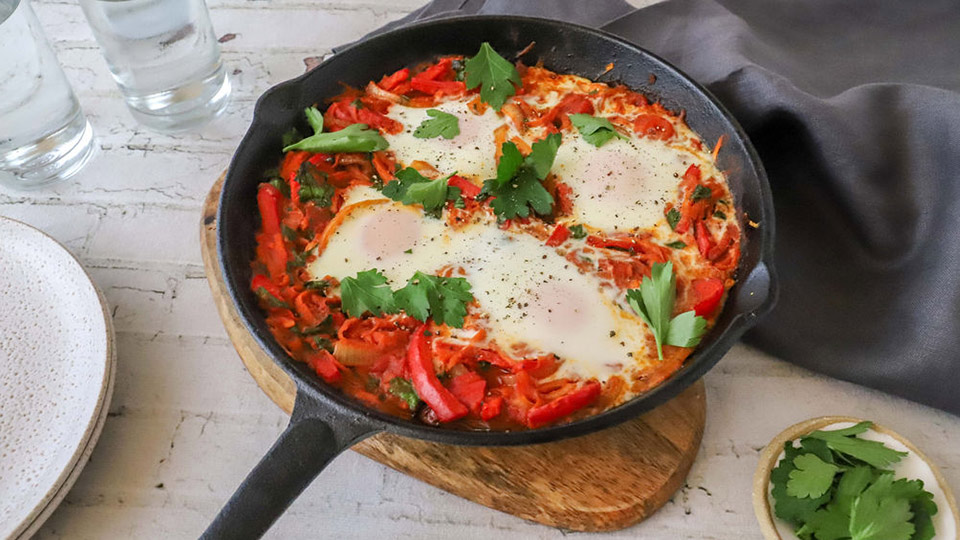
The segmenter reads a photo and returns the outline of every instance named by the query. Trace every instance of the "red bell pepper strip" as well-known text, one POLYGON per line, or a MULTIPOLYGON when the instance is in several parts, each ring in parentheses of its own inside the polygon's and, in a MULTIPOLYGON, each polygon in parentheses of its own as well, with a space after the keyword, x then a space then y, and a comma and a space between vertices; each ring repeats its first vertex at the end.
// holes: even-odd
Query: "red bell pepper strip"
POLYGON ((339 364, 331 353, 325 350, 321 350, 307 356, 307 364, 326 382, 332 384, 338 383, 341 379, 341 374, 338 366, 339 364))
POLYGON ((692 286, 696 302, 694 306, 695 314, 702 317, 706 317, 714 312, 719 304, 724 292, 724 285, 723 280, 712 278, 710 279, 700 279, 692 281, 692 286))
POLYGON ((464 198, 475 199, 482 189, 468 180, 456 175, 454 175, 448 179, 448 186, 460 188, 461 194, 464 198))
POLYGON ((383 90, 392 91, 403 82, 409 79, 410 75, 410 70, 407 68, 403 68, 388 76, 384 76, 378 84, 383 90))
POLYGON ((450 382, 449 389, 452 394, 471 410, 476 411, 478 410, 486 392, 486 380, 475 372, 468 371, 453 378, 450 382))
POLYGON ((428 94, 455 95, 463 93, 466 91, 465 83, 461 81, 445 81, 425 80, 414 77, 411 81, 411 87, 415 90, 428 94))
POLYGON ((452 59, 448 58, 445 58, 440 60, 434 65, 419 73, 412 78, 415 80, 422 80, 433 81, 438 80, 447 75, 452 74, 452 59))
POLYGON ((499 396, 494 396, 489 398, 483 402, 480 412, 481 420, 488 421, 500 415, 502 410, 503 398, 499 396))
POLYGON ((261 217, 263 232, 269 234, 281 234, 280 209, 280 203, 283 196, 276 187, 270 184, 260 184, 257 196, 258 207, 261 217))
POLYGON ((407 349, 407 368, 411 377, 411 381, 419 397, 433 409, 439 421, 448 422, 461 418, 469 413, 467 407, 462 403, 448 390, 442 386, 436 375, 430 352, 430 348, 425 336, 425 325, 421 325, 412 335, 407 349))
POLYGON ((261 274, 256 274, 251 281, 251 290, 259 294, 259 289, 264 289, 269 294, 279 301, 283 301, 279 287, 265 275, 261 274))
POLYGON ((712 237, 702 220, 696 222, 695 227, 695 233, 696 241, 699 251, 704 258, 708 257, 710 250, 714 244, 712 237))
POLYGON ((530 409, 527 415, 527 422, 530 427, 539 427, 556 421, 594 402, 601 393, 601 386, 598 382, 592 381, 585 384, 580 388, 551 402, 530 409))
POLYGON ((570 230, 562 224, 558 224, 546 241, 546 245, 550 247, 556 247, 561 245, 570 237, 570 230))
POLYGON ((308 152, 304 151, 290 151, 285 156, 280 168, 280 176, 288 182, 294 179, 302 164, 306 160, 312 155, 308 152))

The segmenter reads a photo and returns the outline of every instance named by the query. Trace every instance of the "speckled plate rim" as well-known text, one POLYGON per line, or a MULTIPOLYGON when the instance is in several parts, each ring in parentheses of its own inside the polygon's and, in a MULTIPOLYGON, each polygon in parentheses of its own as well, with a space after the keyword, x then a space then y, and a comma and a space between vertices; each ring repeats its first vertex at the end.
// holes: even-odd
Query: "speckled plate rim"
MULTIPOLYGON (((776 528, 768 497, 768 489, 771 472, 775 467, 786 442, 795 440, 811 432, 836 423, 845 422, 860 423, 865 419, 847 416, 821 416, 797 423, 787 428, 775 437, 762 451, 754 474, 752 499, 754 511, 763 536, 767 540, 783 540, 776 528)), ((960 531, 960 516, 954 494, 936 464, 909 440, 889 428, 873 423, 872 430, 892 437, 901 443, 928 465, 942 490, 956 522, 958 531, 960 531)))
POLYGON ((62 501, 73 485, 86 464, 101 433, 108 412, 114 384, 116 367, 116 356, 115 333, 108 305, 104 296, 87 271, 73 253, 57 240, 39 229, 16 219, 0 216, 0 220, 21 227, 29 232, 36 233, 69 256, 81 271, 96 292, 104 321, 106 345, 105 366, 96 408, 70 460, 44 495, 36 504, 33 509, 15 529, 8 538, 13 539, 26 539, 34 535, 62 501))

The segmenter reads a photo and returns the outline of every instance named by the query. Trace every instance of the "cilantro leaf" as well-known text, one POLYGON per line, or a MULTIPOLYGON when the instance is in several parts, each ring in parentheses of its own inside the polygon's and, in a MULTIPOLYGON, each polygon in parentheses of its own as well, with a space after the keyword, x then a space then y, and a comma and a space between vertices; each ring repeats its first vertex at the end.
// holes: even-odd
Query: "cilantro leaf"
POLYGON ((497 53, 488 42, 484 42, 475 56, 464 61, 464 78, 467 89, 472 89, 480 86, 480 99, 499 111, 507 98, 516 92, 515 86, 521 85, 521 79, 514 65, 509 62, 497 53))
POLYGON ((304 161, 301 165, 294 179, 300 184, 299 195, 301 202, 313 201, 319 207, 330 207, 335 188, 327 182, 327 175, 313 164, 308 161, 304 161))
POLYGON ((356 273, 356 277, 346 277, 340 282, 342 309, 351 317, 358 317, 368 311, 377 316, 387 313, 394 313, 396 309, 393 293, 389 286, 385 276, 375 269, 356 273))
POLYGON ((582 224, 578 224, 569 227, 571 235, 574 239, 582 239, 586 237, 587 233, 584 228, 582 224))
POLYGON ((417 138, 430 139, 441 136, 445 139, 452 139, 460 134, 459 121, 458 116, 435 109, 428 109, 426 112, 431 118, 424 120, 414 131, 413 136, 417 138))
POLYGON ((832 430, 829 431, 831 434, 844 437, 857 435, 867 432, 873 425, 873 423, 869 421, 863 421, 847 428, 832 430))
POLYGON ((496 197, 490 204, 497 216, 502 219, 512 219, 518 217, 524 218, 530 216, 530 208, 540 214, 548 214, 552 209, 554 201, 553 197, 531 171, 527 170, 523 172, 516 178, 500 188, 493 191, 496 197))
POLYGON ((832 500, 826 507, 815 512, 798 532, 799 537, 805 532, 811 533, 819 540, 838 540, 849 537, 850 517, 851 509, 855 500, 874 479, 874 470, 867 466, 857 466, 842 473, 832 500))
POLYGON ((899 461, 906 453, 897 451, 887 447, 880 442, 857 438, 855 434, 863 432, 855 430, 863 429, 859 425, 845 430, 829 431, 815 431, 809 434, 808 437, 823 440, 831 450, 859 460, 880 469, 885 469, 891 464, 899 461), (845 436, 845 433, 854 433, 850 436, 845 436))
POLYGON ((667 222, 672 230, 675 230, 681 218, 680 212, 675 208, 671 208, 666 214, 667 222))
POLYGON ((432 180, 423 176, 411 166, 396 172, 396 180, 391 181, 383 188, 382 193, 393 200, 408 204, 421 204, 427 214, 438 215, 446 201, 459 195, 459 189, 448 187, 448 180, 452 175, 436 180, 432 180))
POLYGON ((389 384, 389 392, 398 397, 407 403, 411 411, 415 409, 420 401, 419 397, 409 380, 401 377, 394 377, 389 384))
POLYGON ((500 162, 497 168, 497 177, 486 181, 483 189, 485 193, 496 197, 490 204, 499 219, 510 219, 529 216, 531 206, 538 214, 548 214, 552 209, 554 201, 553 197, 540 182, 548 176, 562 140, 560 133, 552 133, 543 139, 532 144, 529 156, 523 157, 514 143, 508 141, 502 144, 500 162))
POLYGON ((283 148, 284 153, 291 150, 302 150, 315 153, 360 152, 372 152, 387 149, 388 143, 377 130, 370 129, 367 125, 358 123, 350 125, 338 131, 326 133, 318 133, 283 148))
POLYGON ((597 147, 600 147, 614 137, 625 139, 629 138, 619 133, 607 118, 593 116, 588 114, 572 114, 568 115, 571 122, 578 130, 583 138, 589 143, 597 147))
POLYGON ((673 310, 676 296, 676 276, 673 271, 672 262, 653 264, 650 277, 644 277, 638 289, 631 289, 627 291, 626 297, 629 305, 643 320, 654 335, 657 346, 658 357, 663 360, 662 347, 664 343, 675 346, 690 347, 697 345, 705 330, 706 320, 691 311, 681 313, 671 320, 670 316, 673 310))
POLYGON ((794 446, 793 442, 787 442, 784 446, 784 456, 780 461, 777 467, 771 471, 772 494, 774 499, 774 510, 776 516, 798 527, 807 522, 817 509, 830 499, 829 493, 815 499, 792 497, 787 492, 787 485, 789 481, 791 472, 796 469, 794 459, 800 454, 801 450, 794 446))
POLYGON ((405 286, 395 293, 396 305, 409 315, 423 322, 430 316, 435 323, 461 328, 467 311, 465 306, 474 299, 470 291, 470 284, 463 278, 434 276, 417 271, 405 286))
POLYGON ((814 454, 808 453, 797 456, 794 460, 795 469, 789 473, 789 480, 787 484, 787 494, 799 498, 817 498, 827 493, 833 483, 834 477, 840 468, 830 463, 825 462, 814 454))
POLYGON ((910 540, 916 528, 910 521, 913 516, 908 500, 895 496, 892 473, 884 473, 856 498, 852 506, 849 530, 852 540, 910 540))
POLYGON ((706 319, 697 315, 692 310, 679 314, 670 321, 665 343, 675 346, 682 347, 694 347, 699 344, 706 327, 706 319))

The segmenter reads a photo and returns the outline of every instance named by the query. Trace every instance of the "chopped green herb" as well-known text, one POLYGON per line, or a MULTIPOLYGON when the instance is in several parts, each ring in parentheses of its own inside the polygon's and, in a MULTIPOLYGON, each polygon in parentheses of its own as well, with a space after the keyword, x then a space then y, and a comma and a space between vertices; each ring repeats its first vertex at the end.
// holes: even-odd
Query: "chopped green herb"
POLYGON ((282 179, 278 177, 273 177, 268 183, 272 185, 279 190, 284 197, 290 197, 290 189, 288 184, 282 179))
POLYGON ((569 227, 571 235, 574 239, 582 239, 586 237, 587 233, 584 228, 582 224, 578 224, 569 227))
POLYGON ((460 133, 458 116, 435 109, 428 109, 426 113, 430 118, 423 121, 414 131, 413 136, 417 138, 430 139, 442 136, 445 139, 452 139, 460 133))
POLYGON ((323 293, 330 287, 330 282, 326 280, 311 280, 304 283, 306 288, 316 290, 323 293))
POLYGON ((292 127, 292 128, 283 134, 281 140, 283 147, 287 147, 292 145, 298 142, 304 138, 296 127, 292 127))
POLYGON ((673 271, 672 262, 653 264, 650 277, 644 277, 639 288, 627 290, 627 299, 630 306, 644 321, 653 334, 657 345, 658 358, 663 359, 662 348, 663 343, 681 347, 693 347, 698 344, 705 330, 706 320, 691 311, 682 313, 671 319, 676 297, 676 276, 673 271))
POLYGON ((286 302, 276 297, 271 294, 263 287, 259 287, 256 292, 259 297, 267 303, 269 307, 274 308, 284 308, 288 309, 291 307, 286 302))
POLYGON ((484 42, 475 56, 466 60, 464 64, 464 79, 467 89, 480 88, 480 97, 482 101, 487 103, 498 112, 508 97, 516 93, 516 87, 522 84, 521 78, 514 65, 509 62, 497 53, 488 43, 484 42))
POLYGON ((404 401, 409 406, 410 410, 415 410, 420 401, 419 397, 409 380, 401 377, 394 377, 389 384, 389 392, 404 401))
POLYGON ((464 209, 466 206, 465 200, 461 197, 457 197, 455 201, 454 202, 454 207, 460 209, 464 209))
POLYGON ((712 191, 708 188, 702 185, 703 184, 698 184, 695 188, 693 192, 691 197, 693 201, 697 201, 710 198, 712 195, 712 191))
POLYGON ((325 350, 331 353, 335 350, 333 344, 329 338, 320 336, 314 336, 312 339, 315 346, 317 350, 325 350))
POLYGON ((681 241, 672 241, 674 242, 667 243, 666 246, 673 249, 682 249, 686 247, 685 243, 681 241))
POLYGON ((681 218, 680 212, 675 208, 671 208, 666 214, 667 222, 672 230, 675 230, 681 218))
POLYGON ((408 249, 403 252, 406 254, 411 254, 413 253, 413 249, 411 248, 408 249))
POLYGON ((291 242, 296 242, 297 238, 297 233, 291 228, 286 225, 282 224, 281 227, 281 232, 284 239, 291 242))
POLYGON ((608 119, 587 114, 570 114, 569 118, 571 122, 578 130, 583 138, 589 143, 597 147, 600 147, 614 137, 625 139, 630 138, 619 133, 608 119))
POLYGON ((716 210, 713 214, 713 216, 719 219, 724 220, 727 218, 726 214, 720 210, 716 210))
POLYGON ((334 187, 327 182, 327 175, 313 164, 308 161, 304 161, 301 165, 298 171, 295 179, 300 184, 299 195, 301 202, 313 201, 316 206, 321 207, 329 207, 332 201, 332 197, 335 191, 334 187))
POLYGON ((316 247, 310 249, 303 252, 295 253, 292 259, 287 262, 286 268, 288 272, 306 265, 307 260, 311 255, 316 248, 316 247))

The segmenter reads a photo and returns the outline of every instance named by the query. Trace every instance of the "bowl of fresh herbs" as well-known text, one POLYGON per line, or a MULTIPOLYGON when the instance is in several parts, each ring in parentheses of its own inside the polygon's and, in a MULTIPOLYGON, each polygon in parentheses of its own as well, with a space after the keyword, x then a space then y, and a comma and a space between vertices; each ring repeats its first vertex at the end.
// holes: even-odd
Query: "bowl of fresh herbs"
POLYGON ((956 539, 960 526, 955 498, 937 467, 909 441, 893 431, 868 421, 848 417, 828 416, 811 419, 791 426, 771 441, 763 451, 754 477, 753 506, 764 537, 769 540, 909 540, 956 539))

